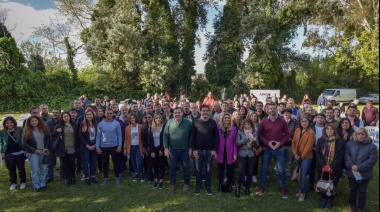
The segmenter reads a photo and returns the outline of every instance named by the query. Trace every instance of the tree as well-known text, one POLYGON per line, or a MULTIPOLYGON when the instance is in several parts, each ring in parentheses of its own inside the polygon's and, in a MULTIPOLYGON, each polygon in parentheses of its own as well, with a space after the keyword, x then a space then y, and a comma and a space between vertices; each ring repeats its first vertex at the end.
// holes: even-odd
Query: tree
POLYGON ((44 62, 43 54, 43 50, 41 46, 41 43, 33 43, 30 41, 25 41, 27 42, 23 42, 20 46, 21 50, 23 53, 27 61, 27 64, 30 71, 40 71, 44 73, 46 72, 46 68, 44 62))
POLYGON ((207 52, 204 57, 207 62, 205 66, 205 71, 207 79, 219 86, 230 86, 232 80, 242 66, 242 57, 244 49, 241 35, 240 37, 241 29, 241 19, 243 15, 242 10, 243 12, 244 1, 228 0, 223 9, 223 13, 218 17, 216 19, 214 23, 215 33, 211 36, 207 45, 207 52))

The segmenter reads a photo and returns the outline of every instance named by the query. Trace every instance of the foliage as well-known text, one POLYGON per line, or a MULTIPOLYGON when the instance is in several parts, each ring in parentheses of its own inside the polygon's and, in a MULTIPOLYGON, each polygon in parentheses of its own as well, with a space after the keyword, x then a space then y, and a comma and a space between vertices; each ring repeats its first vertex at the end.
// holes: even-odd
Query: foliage
POLYGON ((223 9, 223 13, 216 18, 214 24, 215 31, 214 35, 210 36, 207 46, 207 51, 204 58, 207 62, 205 66, 205 73, 208 80, 219 86, 224 86, 229 87, 232 83, 231 81, 241 68, 242 64, 243 44, 240 36, 241 20, 244 1, 228 0, 223 9))

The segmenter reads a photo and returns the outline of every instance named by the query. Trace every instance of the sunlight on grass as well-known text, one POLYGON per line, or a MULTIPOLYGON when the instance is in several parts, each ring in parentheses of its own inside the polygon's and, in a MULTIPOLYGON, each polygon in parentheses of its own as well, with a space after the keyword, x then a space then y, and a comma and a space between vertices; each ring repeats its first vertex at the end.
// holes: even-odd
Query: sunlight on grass
POLYGON ((106 197, 102 197, 104 198, 99 198, 95 200, 94 199, 94 203, 103 203, 108 201, 109 199, 106 197))

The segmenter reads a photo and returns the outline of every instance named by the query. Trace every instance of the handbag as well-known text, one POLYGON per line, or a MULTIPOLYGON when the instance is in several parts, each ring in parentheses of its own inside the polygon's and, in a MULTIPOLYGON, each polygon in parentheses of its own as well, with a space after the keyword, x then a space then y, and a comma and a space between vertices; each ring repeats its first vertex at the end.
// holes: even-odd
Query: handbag
POLYGON ((331 179, 331 174, 328 172, 329 179, 327 180, 323 180, 323 175, 324 171, 322 171, 321 177, 320 179, 315 186, 315 192, 323 194, 326 194, 328 196, 335 195, 334 185, 332 180, 331 179))
POLYGON ((262 152, 262 148, 263 147, 259 146, 258 147, 254 149, 254 153, 256 157, 260 156, 262 152))
POLYGON ((293 171, 291 179, 292 181, 296 181, 300 182, 300 168, 298 165, 293 171))
POLYGON ((62 135, 60 134, 53 142, 51 146, 52 151, 53 150, 57 150, 57 148, 60 142, 62 142, 63 138, 62 140, 62 135))
POLYGON ((42 164, 49 164, 49 155, 48 154, 44 154, 42 161, 42 164))

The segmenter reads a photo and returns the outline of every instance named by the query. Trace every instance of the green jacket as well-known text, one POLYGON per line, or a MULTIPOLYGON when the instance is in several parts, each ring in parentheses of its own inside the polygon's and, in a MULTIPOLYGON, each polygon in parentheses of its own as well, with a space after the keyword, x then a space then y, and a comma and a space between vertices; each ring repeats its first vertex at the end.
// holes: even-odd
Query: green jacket
POLYGON ((191 134, 192 124, 189 120, 185 119, 182 119, 182 120, 178 125, 175 121, 173 117, 172 119, 168 120, 165 126, 164 132, 163 135, 163 143, 165 150, 166 148, 175 149, 186 149, 190 147, 190 140, 191 134))
MULTIPOLYGON (((5 153, 7 149, 8 145, 8 142, 9 138, 8 133, 4 132, 5 131, 0 131, 0 153, 5 153)), ((24 149, 23 145, 22 144, 22 137, 23 129, 22 127, 18 127, 18 131, 17 142, 20 148, 23 149, 24 149)), ((14 142, 13 140, 12 142, 14 142)))

